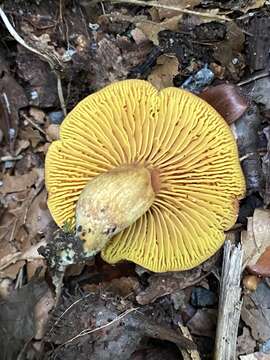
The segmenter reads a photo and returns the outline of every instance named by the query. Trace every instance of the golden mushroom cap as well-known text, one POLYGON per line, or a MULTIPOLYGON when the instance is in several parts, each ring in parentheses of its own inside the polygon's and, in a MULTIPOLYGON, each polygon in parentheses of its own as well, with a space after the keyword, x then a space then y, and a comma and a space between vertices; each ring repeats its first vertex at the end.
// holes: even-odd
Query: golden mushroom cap
POLYGON ((49 196, 48 206, 57 224, 61 226, 67 221, 74 221, 76 203, 85 185, 97 175, 121 166, 136 164, 158 170, 159 174, 160 188, 150 209, 134 223, 111 239, 102 251, 102 258, 111 264, 124 259, 132 261, 146 268, 156 272, 183 270, 195 267, 213 255, 224 243, 224 230, 228 229, 235 223, 238 212, 238 199, 242 198, 245 192, 245 183, 238 157, 237 147, 229 127, 222 117, 205 101, 186 91, 175 88, 169 88, 158 91, 148 82, 140 80, 126 80, 108 86, 82 100, 66 117, 60 128, 60 140, 53 142, 46 157, 45 168, 45 178, 49 196))

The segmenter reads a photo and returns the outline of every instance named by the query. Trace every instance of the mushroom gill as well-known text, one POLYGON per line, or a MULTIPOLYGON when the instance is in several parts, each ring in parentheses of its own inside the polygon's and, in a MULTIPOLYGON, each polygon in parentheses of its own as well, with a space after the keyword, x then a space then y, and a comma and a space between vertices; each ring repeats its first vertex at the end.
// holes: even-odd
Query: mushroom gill
MULTIPOLYGON (((110 85, 81 101, 68 115, 61 126, 59 140, 52 143, 47 154, 45 166, 46 185, 49 193, 48 206, 57 224, 61 226, 67 221, 72 220, 74 225, 79 215, 76 205, 85 186, 98 176, 113 172, 117 169, 146 169, 150 172, 152 190, 148 205, 134 217, 134 221, 123 226, 116 235, 101 244, 103 260, 112 263, 126 259, 156 272, 183 270, 197 266, 211 256, 222 246, 224 239, 224 232, 234 224, 238 213, 238 200, 244 196, 245 184, 238 157, 237 147, 229 127, 221 116, 206 102, 193 94, 176 88, 168 88, 159 92, 150 84, 141 80, 127 80, 110 85)), ((132 189, 132 171, 128 181, 132 189)), ((138 196, 137 202, 143 201, 144 196, 138 196)), ((130 211, 125 209, 126 214, 130 211)))

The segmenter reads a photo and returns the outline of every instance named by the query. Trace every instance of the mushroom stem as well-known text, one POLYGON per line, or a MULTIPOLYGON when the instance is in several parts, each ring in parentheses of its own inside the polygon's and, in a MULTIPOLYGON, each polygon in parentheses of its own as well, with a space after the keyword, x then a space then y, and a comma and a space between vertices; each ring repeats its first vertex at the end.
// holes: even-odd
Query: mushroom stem
POLYGON ((157 170, 150 170, 144 167, 134 166, 127 166, 114 169, 98 176, 89 181, 83 190, 78 200, 76 208, 76 233, 84 243, 84 248, 88 256, 94 255, 101 250, 112 237, 132 224, 148 210, 154 201, 156 192, 158 192, 160 186, 159 181, 159 175, 157 170))

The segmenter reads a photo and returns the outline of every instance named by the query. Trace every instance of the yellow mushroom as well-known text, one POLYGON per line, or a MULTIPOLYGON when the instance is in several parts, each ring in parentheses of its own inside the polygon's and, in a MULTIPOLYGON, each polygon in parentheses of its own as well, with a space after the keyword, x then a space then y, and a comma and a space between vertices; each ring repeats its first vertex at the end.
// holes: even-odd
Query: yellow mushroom
POLYGON ((90 255, 100 251, 104 260, 111 263, 127 259, 155 272, 183 270, 195 267, 213 255, 224 243, 224 232, 234 224, 238 213, 238 200, 242 198, 245 192, 245 182, 239 162, 237 148, 229 127, 221 116, 206 102, 193 94, 176 88, 168 88, 158 92, 150 83, 140 80, 127 80, 110 85, 81 101, 66 118, 60 128, 60 140, 53 142, 48 151, 45 166, 46 185, 48 190, 48 206, 57 224, 61 226, 70 219, 76 227, 77 234, 84 242, 84 248, 90 255))

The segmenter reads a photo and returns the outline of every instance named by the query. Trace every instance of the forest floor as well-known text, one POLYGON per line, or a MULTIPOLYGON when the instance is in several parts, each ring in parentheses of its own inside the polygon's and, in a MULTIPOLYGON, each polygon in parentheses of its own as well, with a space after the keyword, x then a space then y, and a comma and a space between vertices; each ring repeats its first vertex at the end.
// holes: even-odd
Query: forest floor
POLYGON ((270 74, 270 2, 263 0, 160 0, 149 2, 137 0, 118 1, 54 0, 6 0, 1 3, 0 38, 0 335, 1 359, 95 359, 168 360, 173 359, 196 360, 214 358, 222 261, 222 249, 208 261, 192 270, 155 274, 131 263, 123 262, 113 266, 106 263, 98 255, 90 262, 70 266, 64 274, 62 291, 57 293, 54 284, 54 279, 46 261, 37 249, 49 242, 57 228, 48 210, 44 174, 44 161, 49 145, 59 137, 59 127, 65 116, 81 99, 113 82, 129 78, 146 79, 159 89, 171 86, 182 87, 198 95, 206 91, 207 100, 224 116, 236 137, 242 167, 246 178, 247 190, 245 198, 241 201, 237 223, 225 236, 234 243, 242 243, 244 254, 241 288, 241 315, 238 326, 236 358, 243 360, 270 360, 270 74))

